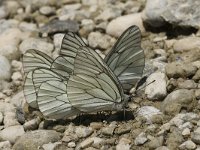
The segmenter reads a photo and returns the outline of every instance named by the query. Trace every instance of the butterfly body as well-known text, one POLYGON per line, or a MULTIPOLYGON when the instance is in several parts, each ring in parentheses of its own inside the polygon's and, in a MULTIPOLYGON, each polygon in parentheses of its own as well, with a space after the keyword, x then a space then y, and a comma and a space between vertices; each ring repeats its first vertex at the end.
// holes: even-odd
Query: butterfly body
POLYGON ((132 87, 142 74, 144 66, 144 53, 140 46, 140 33, 138 27, 132 26, 125 31, 114 46, 110 53, 106 57, 104 60, 93 50, 78 36, 75 34, 70 32, 65 35, 63 39, 61 48, 60 55, 54 60, 45 54, 36 50, 28 50, 24 55, 23 59, 26 76, 24 87, 24 93, 28 103, 31 107, 39 109, 46 118, 61 119, 59 118, 68 117, 82 113, 88 113, 108 110, 111 111, 118 111, 123 109, 127 104, 130 97, 124 93, 132 87))

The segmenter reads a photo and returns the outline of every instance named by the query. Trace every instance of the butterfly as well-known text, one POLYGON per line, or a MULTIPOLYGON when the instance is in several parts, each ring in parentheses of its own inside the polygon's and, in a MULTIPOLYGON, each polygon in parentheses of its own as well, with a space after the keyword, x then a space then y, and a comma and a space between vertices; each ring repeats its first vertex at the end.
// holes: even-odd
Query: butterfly
POLYGON ((26 78, 24 85, 24 94, 28 104, 34 108, 38 108, 46 118, 58 119, 73 116, 82 113, 87 113, 108 110, 122 110, 125 106, 130 98, 130 96, 125 93, 132 88, 141 77, 143 72, 145 62, 144 57, 144 53, 141 47, 141 34, 139 28, 136 26, 131 26, 122 34, 106 57, 103 59, 83 41, 83 39, 77 35, 71 32, 66 33, 62 41, 61 49, 58 57, 54 60, 47 55, 37 50, 28 50, 23 57, 23 66, 26 78))

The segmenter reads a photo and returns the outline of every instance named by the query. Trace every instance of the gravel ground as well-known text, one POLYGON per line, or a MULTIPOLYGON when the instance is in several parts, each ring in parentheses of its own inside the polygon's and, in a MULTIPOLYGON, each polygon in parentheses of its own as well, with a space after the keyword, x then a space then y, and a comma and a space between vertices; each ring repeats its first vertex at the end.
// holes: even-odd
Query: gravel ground
POLYGON ((76 0, 46 0, 42 1, 38 0, 0 0, 0 7, 0 150, 35 150, 39 149, 44 150, 64 150, 68 149, 103 150, 155 150, 200 150, 200 35, 200 0, 194 0, 187 1, 183 0, 174 1, 170 0, 76 0), (136 96, 129 102, 125 117, 123 112, 106 112, 90 114, 83 114, 62 120, 44 120, 40 112, 29 107, 26 102, 22 91, 24 78, 21 56, 29 49, 37 49, 49 55, 54 58, 58 55, 64 33, 68 31, 78 32, 88 43, 90 47, 97 51, 104 58, 123 31, 131 25, 136 25, 140 28, 142 35, 142 47, 145 53, 146 64, 144 74, 147 78, 147 84, 154 80, 156 81, 137 92, 136 96))

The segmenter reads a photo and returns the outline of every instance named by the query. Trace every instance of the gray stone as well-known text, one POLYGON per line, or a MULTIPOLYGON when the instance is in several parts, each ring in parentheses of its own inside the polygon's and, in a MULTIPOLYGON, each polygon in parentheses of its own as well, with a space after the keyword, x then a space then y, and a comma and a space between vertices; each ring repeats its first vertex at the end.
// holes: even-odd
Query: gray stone
POLYGON ((21 32, 19 29, 15 28, 11 28, 6 30, 1 34, 0 35, 0 55, 2 55, 6 57, 10 60, 17 59, 19 59, 20 54, 18 48, 18 46, 22 39, 27 38, 29 34, 21 32), (9 41, 9 45, 8 43, 9 41))
POLYGON ((197 71, 197 67, 196 67, 189 63, 185 64, 186 63, 178 63, 175 62, 167 64, 165 69, 166 71, 167 76, 170 78, 188 77, 193 76, 196 72, 197 71))
POLYGON ((200 80, 200 70, 199 68, 195 74, 192 79, 196 81, 200 80))
POLYGON ((17 94, 13 95, 10 101, 15 107, 23 108, 26 102, 23 91, 19 91, 17 94))
POLYGON ((151 149, 155 149, 163 145, 164 140, 163 136, 159 136, 161 137, 153 137, 148 144, 148 147, 151 149))
POLYGON ((147 78, 146 83, 149 86, 146 86, 145 90, 145 94, 146 94, 148 99, 153 100, 161 100, 165 97, 167 93, 167 88, 166 90, 167 84, 167 79, 164 73, 160 72, 157 72, 152 74, 147 78), (152 82, 153 81, 155 82, 152 82))
POLYGON ((19 27, 22 31, 27 32, 38 32, 37 24, 34 23, 22 22, 19 24, 19 27))
POLYGON ((190 129, 189 128, 185 128, 184 130, 183 128, 182 134, 185 138, 186 137, 190 136, 190 129))
POLYGON ((1 6, 0 9, 0 19, 3 19, 7 17, 8 16, 8 12, 6 7, 5 6, 1 6))
POLYGON ((77 22, 75 21, 70 20, 62 21, 58 20, 54 20, 46 24, 39 29, 41 33, 53 34, 56 33, 66 33, 67 31, 76 32, 79 30, 79 27, 77 22))
POLYGON ((52 43, 49 43, 43 40, 38 38, 39 39, 35 38, 29 38, 25 40, 21 43, 19 48, 22 54, 24 54, 27 50, 32 49, 38 50, 49 55, 50 53, 50 56, 52 52, 54 47, 52 43))
POLYGON ((190 150, 194 150, 196 148, 196 144, 190 140, 189 140, 187 141, 186 141, 179 146, 180 150, 186 150, 184 149, 190 150))
POLYGON ((195 96, 197 100, 200 100, 200 89, 196 89, 198 90, 195 90, 195 96))
POLYGON ((89 45, 93 48, 98 48, 106 50, 107 49, 113 45, 114 45, 115 40, 111 37, 109 35, 105 35, 99 32, 91 32, 88 37, 88 39, 89 45))
POLYGON ((162 110, 164 113, 174 115, 180 112, 181 108, 183 108, 183 107, 188 109, 192 109, 190 108, 193 107, 194 91, 192 90, 181 89, 179 90, 174 91, 167 96, 164 100, 162 104, 162 110))
POLYGON ((4 142, 0 142, 0 150, 11 150, 11 146, 12 146, 10 142, 8 141, 2 141, 4 142))
POLYGON ((141 133, 136 137, 134 141, 135 145, 142 145, 146 142, 147 142, 148 139, 147 138, 145 133, 143 132, 141 133))
POLYGON ((75 130, 76 135, 80 138, 87 137, 93 133, 93 129, 90 127, 77 127, 75 130))
POLYGON ((11 19, 10 20, 8 19, 9 20, 1 19, 0 22, 0 34, 1 34, 7 30, 11 29, 12 28, 17 28, 17 27, 19 23, 17 20, 11 19))
POLYGON ((196 0, 189 1, 183 0, 179 0, 175 1, 171 0, 148 0, 144 11, 143 19, 147 22, 153 26, 157 27, 163 25, 165 20, 167 22, 168 22, 174 25, 185 26, 194 27, 199 28, 200 24, 200 15, 198 7, 199 7, 200 3, 200 1, 196 0))
POLYGON ((145 32, 145 29, 142 22, 141 15, 140 13, 132 14, 119 17, 111 21, 108 25, 106 29, 106 33, 111 35, 115 37, 119 37, 127 28, 133 25, 135 25, 139 27, 142 33, 145 32))
POLYGON ((194 80, 185 80, 181 82, 178 82, 178 87, 181 89, 193 89, 197 88, 197 83, 194 82, 194 80))
POLYGON ((200 37, 185 37, 187 38, 180 39, 176 41, 175 42, 173 46, 174 51, 177 52, 182 52, 189 51, 193 49, 199 48, 200 44, 199 45, 200 41, 200 37), (188 44, 189 43, 191 44, 188 44))
POLYGON ((102 130, 102 134, 109 136, 113 135, 114 131, 116 127, 114 126, 110 126, 108 127, 103 127, 102 130))
POLYGON ((6 57, 0 55, 0 80, 9 80, 11 76, 11 67, 10 63, 6 57))
POLYGON ((130 150, 131 146, 128 144, 120 143, 116 145, 116 150, 123 150, 121 149, 126 150, 130 150))
POLYGON ((64 34, 57 33, 59 34, 55 34, 53 37, 53 41, 55 49, 53 53, 53 57, 54 59, 59 56, 59 54, 61 47, 62 42, 64 35, 64 34))
POLYGON ((169 148, 165 146, 162 146, 155 149, 156 150, 169 150, 169 148))
POLYGON ((55 8, 53 7, 48 6, 44 6, 39 9, 39 10, 41 14, 49 16, 50 15, 56 14, 55 13, 55 8))
POLYGON ((93 20, 89 19, 83 19, 81 22, 81 27, 82 27, 80 31, 81 35, 86 35, 94 30, 95 26, 95 24, 93 20))
POLYGON ((61 142, 57 142, 53 143, 50 142, 50 143, 42 145, 42 148, 45 150, 55 150, 58 146, 59 145, 63 144, 61 142))
POLYGON ((13 60, 12 60, 11 64, 13 72, 14 71, 21 71, 22 67, 22 62, 21 61, 13 60))
POLYGON ((72 148, 76 147, 76 143, 74 142, 69 142, 68 145, 68 147, 72 148))
POLYGON ((157 27, 162 26, 164 24, 164 20, 160 14, 161 14, 166 10, 167 0, 147 0, 144 11, 143 11, 142 15, 142 19, 146 22, 152 26, 157 27))
POLYGON ((33 150, 37 150, 38 148, 39 147, 43 145, 51 142, 52 143, 59 141, 61 139, 60 135, 61 134, 57 132, 52 130, 37 130, 35 131, 27 132, 17 140, 18 141, 14 144, 13 149, 18 150, 31 150, 29 149, 33 150))
POLYGON ((10 141, 10 143, 14 144, 17 139, 25 133, 23 126, 19 125, 15 125, 17 126, 11 126, 6 128, 1 131, 0 132, 0 138, 4 140, 10 141))
POLYGON ((91 146, 94 141, 94 139, 92 138, 88 138, 84 140, 80 143, 79 147, 82 148, 86 148, 90 146, 90 144, 91 146))
POLYGON ((40 117, 38 117, 36 118, 31 120, 25 123, 24 123, 23 127, 24 125, 24 129, 25 131, 29 130, 33 130, 37 129, 41 121, 40 117))
POLYGON ((145 123, 150 124, 152 123, 152 120, 153 116, 162 114, 162 112, 158 109, 152 106, 144 106, 140 108, 137 110, 137 117, 143 117, 147 119, 147 122, 145 123))

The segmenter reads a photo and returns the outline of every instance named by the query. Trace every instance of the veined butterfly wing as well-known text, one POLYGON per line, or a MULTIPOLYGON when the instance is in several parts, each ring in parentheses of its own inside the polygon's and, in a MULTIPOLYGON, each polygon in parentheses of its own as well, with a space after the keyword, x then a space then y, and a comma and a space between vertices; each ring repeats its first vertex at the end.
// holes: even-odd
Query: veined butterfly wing
POLYGON ((39 109, 46 118, 59 119, 66 117, 69 117, 80 113, 80 111, 73 107, 72 106, 67 94, 67 89, 66 85, 67 81, 63 80, 63 79, 60 75, 53 71, 49 69, 45 68, 39 68, 41 69, 36 69, 33 73, 33 79, 36 80, 38 79, 37 75, 38 76, 50 77, 49 80, 44 79, 46 78, 40 79, 44 81, 40 84, 37 96, 37 101, 39 109))
POLYGON ((74 71, 72 75, 70 75, 67 85, 67 92, 68 98, 72 105, 74 107, 78 109, 83 112, 89 113, 90 112, 94 112, 104 110, 109 110, 116 109, 117 106, 123 105, 124 97, 123 92, 121 88, 117 83, 117 81, 113 77, 114 75, 105 64, 98 54, 93 50, 87 47, 80 47, 76 54, 74 65, 74 71))
POLYGON ((38 106, 36 100, 36 92, 38 87, 35 87, 34 83, 33 82, 33 70, 34 70, 40 67, 49 68, 50 68, 52 62, 53 62, 52 58, 47 55, 44 53, 37 50, 33 50, 31 49, 32 50, 27 50, 25 54, 23 56, 23 67, 25 74, 26 77, 25 78, 24 87, 23 91, 28 104, 33 108, 38 108, 38 106))
POLYGON ((136 83, 141 77, 143 73, 143 71, 145 64, 144 53, 142 48, 141 47, 141 34, 139 28, 136 26, 131 26, 122 34, 107 56, 106 56, 104 60, 106 63, 118 78, 123 87, 124 91, 129 91, 136 83))

